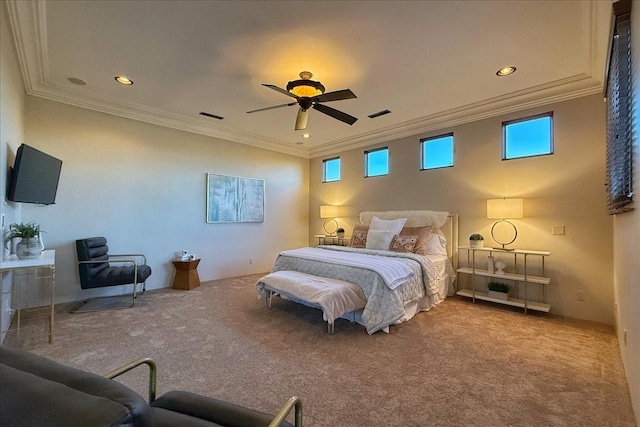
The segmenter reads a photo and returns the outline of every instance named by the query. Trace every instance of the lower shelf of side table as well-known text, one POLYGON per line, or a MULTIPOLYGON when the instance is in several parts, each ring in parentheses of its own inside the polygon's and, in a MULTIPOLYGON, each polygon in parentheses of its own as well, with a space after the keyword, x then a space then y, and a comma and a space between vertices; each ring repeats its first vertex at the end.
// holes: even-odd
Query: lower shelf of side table
MULTIPOLYGON (((475 291, 475 298, 478 299, 502 304, 524 308, 526 303, 522 299, 510 298, 507 300, 503 300, 495 298, 489 297, 487 293, 475 291)), ((530 301, 528 300, 526 305, 527 309, 535 310, 545 312, 549 312, 551 306, 548 304, 535 301, 530 301)), ((473 298, 473 291, 466 289, 462 289, 457 292, 457 296, 458 295, 466 297, 473 298)))

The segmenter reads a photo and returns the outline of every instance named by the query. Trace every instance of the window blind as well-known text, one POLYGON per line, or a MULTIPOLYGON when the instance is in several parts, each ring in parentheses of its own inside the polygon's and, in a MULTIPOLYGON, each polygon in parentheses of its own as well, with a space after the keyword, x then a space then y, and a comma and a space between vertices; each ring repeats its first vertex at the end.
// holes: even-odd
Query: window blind
POLYGON ((606 182, 607 198, 607 213, 612 215, 632 210, 633 195, 632 180, 633 173, 632 109, 631 97, 632 89, 631 46, 630 1, 619 1, 614 4, 614 26, 612 34, 607 79, 606 97, 607 101, 607 178, 606 182))

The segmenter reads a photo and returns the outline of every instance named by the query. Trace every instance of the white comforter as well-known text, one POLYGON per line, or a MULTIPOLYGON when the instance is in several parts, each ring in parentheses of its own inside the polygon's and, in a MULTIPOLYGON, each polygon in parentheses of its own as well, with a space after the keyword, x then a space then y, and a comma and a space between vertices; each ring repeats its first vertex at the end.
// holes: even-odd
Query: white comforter
POLYGON ((309 247, 283 251, 280 255, 285 256, 301 258, 346 266, 356 267, 371 270, 379 274, 390 289, 394 289, 414 277, 415 273, 406 263, 400 262, 396 259, 392 257, 387 258, 379 255, 380 251, 374 255, 357 252, 350 252, 330 250, 330 246, 321 246, 315 248, 309 247))
MULTIPOLYGON (((433 283, 444 276, 432 277, 439 272, 432 264, 429 257, 408 253, 400 253, 388 251, 377 251, 336 246, 320 246, 316 248, 306 248, 316 253, 313 259, 287 255, 288 250, 281 253, 274 264, 271 272, 282 271, 297 271, 317 276, 326 277, 342 280, 357 284, 362 288, 367 299, 367 303, 362 313, 362 322, 370 334, 383 329, 401 319, 405 313, 405 304, 418 301, 426 297, 428 298, 437 293, 437 288, 433 283), (381 275, 371 268, 357 267, 349 264, 350 261, 340 261, 340 257, 335 253, 356 253, 362 255, 372 256, 381 261, 390 259, 407 266, 414 273, 407 280, 392 289, 387 285, 381 275), (324 254, 332 254, 324 260, 318 260, 324 254)), ((449 262, 444 272, 446 276, 455 276, 449 262)))

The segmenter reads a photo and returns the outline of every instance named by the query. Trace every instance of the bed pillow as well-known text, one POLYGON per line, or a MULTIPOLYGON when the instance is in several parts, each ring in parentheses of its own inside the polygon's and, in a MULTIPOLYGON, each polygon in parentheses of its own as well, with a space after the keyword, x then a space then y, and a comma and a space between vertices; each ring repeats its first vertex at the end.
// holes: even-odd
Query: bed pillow
POLYGON ((426 254, 448 256, 447 251, 447 241, 445 237, 437 233, 432 233, 427 243, 426 248, 426 254))
POLYGON ((374 230, 370 228, 367 234, 366 241, 366 249, 379 250, 389 250, 392 240, 395 234, 397 234, 392 231, 382 230, 374 230))
POLYGON ((364 225, 357 225, 354 229, 352 233, 352 237, 350 242, 350 246, 356 248, 366 248, 366 240, 367 234, 369 227, 364 225))
POLYGON ((354 231, 352 237, 351 241, 350 246, 356 248, 364 248, 366 247, 367 235, 368 231, 364 230, 356 230, 358 231, 354 231))
POLYGON ((414 247, 417 240, 417 236, 413 235, 395 235, 391 241, 390 250, 396 252, 405 252, 410 253, 414 251, 414 247))
POLYGON ((424 226, 420 227, 404 227, 400 233, 400 236, 416 236, 416 241, 412 252, 422 255, 426 255, 428 253, 427 248, 427 244, 430 237, 432 235, 433 227, 429 226, 424 226))
POLYGON ((407 219, 403 218, 392 220, 383 220, 374 215, 369 226, 369 230, 389 231, 393 232, 392 236, 400 233, 407 219))

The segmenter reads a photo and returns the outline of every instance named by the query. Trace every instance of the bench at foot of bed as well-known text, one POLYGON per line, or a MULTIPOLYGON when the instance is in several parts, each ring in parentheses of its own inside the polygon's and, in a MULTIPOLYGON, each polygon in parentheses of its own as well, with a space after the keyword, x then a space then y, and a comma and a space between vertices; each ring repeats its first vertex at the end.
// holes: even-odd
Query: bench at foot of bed
POLYGON ((328 332, 333 335, 334 329, 334 321, 347 312, 364 309, 366 303, 366 299, 362 290, 358 285, 341 280, 311 275, 294 271, 279 271, 266 275, 259 279, 256 285, 259 298, 265 298, 267 306, 271 309, 271 295, 277 294, 286 299, 323 310, 323 319, 328 322, 328 332))

